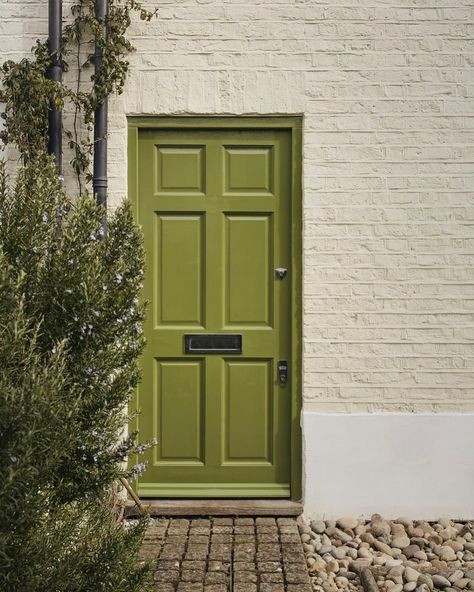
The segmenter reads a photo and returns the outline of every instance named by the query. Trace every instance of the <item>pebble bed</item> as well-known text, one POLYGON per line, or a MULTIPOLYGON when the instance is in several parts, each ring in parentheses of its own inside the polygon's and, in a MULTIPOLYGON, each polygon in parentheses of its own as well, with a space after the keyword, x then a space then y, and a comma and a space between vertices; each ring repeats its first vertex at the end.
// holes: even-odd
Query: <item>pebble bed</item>
POLYGON ((436 590, 459 592, 474 590, 474 522, 458 522, 445 518, 432 522, 402 518, 388 521, 375 513, 370 521, 358 520, 348 516, 334 521, 313 521, 309 524, 300 524, 299 528, 314 592, 358 591, 362 589, 360 575, 362 568, 369 568, 381 592, 429 592, 436 590))

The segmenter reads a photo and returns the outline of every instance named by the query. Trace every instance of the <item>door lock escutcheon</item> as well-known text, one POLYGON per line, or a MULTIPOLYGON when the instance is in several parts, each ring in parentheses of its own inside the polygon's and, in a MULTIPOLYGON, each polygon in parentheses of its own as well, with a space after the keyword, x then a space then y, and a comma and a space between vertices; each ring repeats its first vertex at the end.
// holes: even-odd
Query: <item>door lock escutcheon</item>
POLYGON ((278 381, 280 386, 282 387, 286 386, 286 385, 288 381, 288 362, 285 360, 279 360, 278 363, 278 381))
POLYGON ((275 271, 279 279, 281 280, 285 278, 287 274, 287 268, 276 268, 275 271))

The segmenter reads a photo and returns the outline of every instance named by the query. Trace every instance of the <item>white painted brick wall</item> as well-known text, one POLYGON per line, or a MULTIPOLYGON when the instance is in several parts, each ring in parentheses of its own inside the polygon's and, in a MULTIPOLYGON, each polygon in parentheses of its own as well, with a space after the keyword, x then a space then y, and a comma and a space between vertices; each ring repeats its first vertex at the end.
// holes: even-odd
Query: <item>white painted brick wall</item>
MULTIPOLYGON (((125 94, 111 101, 110 188, 113 203, 126 194, 126 114, 304 114, 304 398, 307 411, 474 411, 474 42, 474 8, 471 0, 272 0, 159 0, 159 19, 149 24, 135 23, 131 32, 138 51, 131 58, 132 73, 125 94)), ((46 34, 46 1, 14 2, 1 0, 0 53, 3 57, 24 55, 36 36, 46 34)))

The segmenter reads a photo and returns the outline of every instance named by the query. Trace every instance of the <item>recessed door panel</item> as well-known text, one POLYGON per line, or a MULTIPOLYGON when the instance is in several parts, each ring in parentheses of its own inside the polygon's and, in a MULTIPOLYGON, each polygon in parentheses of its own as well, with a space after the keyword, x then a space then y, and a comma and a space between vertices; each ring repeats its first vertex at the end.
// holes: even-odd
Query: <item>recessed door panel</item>
POLYGON ((140 441, 157 438, 158 446, 146 454, 148 468, 136 484, 142 497, 290 497, 291 375, 286 386, 278 380, 278 360, 291 361, 291 275, 280 278, 274 269, 290 267, 291 133, 283 130, 237 130, 221 129, 189 130, 165 129, 140 131, 138 142, 138 219, 144 234, 146 261, 143 296, 150 304, 145 323, 146 347, 140 362, 143 378, 139 388, 137 405, 141 412, 137 419, 140 441))
POLYGON ((156 157, 157 161, 156 172, 156 185, 158 193, 169 193, 177 195, 190 194, 203 194, 205 191, 205 146, 192 146, 188 145, 182 146, 171 145, 167 146, 159 145, 156 148, 156 157))
POLYGON ((266 465, 272 463, 273 419, 273 407, 272 374, 271 360, 227 360, 225 364, 224 421, 224 462, 243 465, 256 463, 266 465))
POLYGON ((225 170, 224 177, 226 193, 247 194, 273 193, 274 183, 273 147, 269 146, 230 146, 225 148, 225 170))
POLYGON ((203 360, 155 360, 155 390, 153 400, 155 404, 154 414, 156 423, 155 436, 158 445, 154 448, 155 458, 155 465, 170 463, 175 464, 202 464, 204 451, 203 440, 205 429, 204 421, 205 415, 203 392, 203 360))
POLYGON ((227 282, 225 286, 226 324, 231 325, 256 325, 269 326, 272 322, 272 286, 270 282, 270 276, 273 263, 272 250, 272 215, 227 215, 226 220, 226 257, 225 266, 227 282))
POLYGON ((201 326, 203 322, 204 280, 204 222, 202 214, 195 215, 185 214, 170 214, 156 213, 156 238, 155 253, 156 261, 154 268, 156 275, 156 289, 153 299, 155 311, 156 325, 172 325, 201 326))

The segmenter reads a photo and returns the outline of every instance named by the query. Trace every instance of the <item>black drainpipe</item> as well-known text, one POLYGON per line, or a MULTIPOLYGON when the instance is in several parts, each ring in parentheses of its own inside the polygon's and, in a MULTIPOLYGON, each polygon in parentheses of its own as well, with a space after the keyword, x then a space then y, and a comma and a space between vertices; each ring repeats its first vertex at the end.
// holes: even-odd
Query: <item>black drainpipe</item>
MULTIPOLYGON (((62 0, 49 0, 48 11, 48 46, 51 57, 51 62, 47 72, 47 77, 52 80, 62 82, 62 63, 59 51, 61 46, 62 26, 62 0)), ((62 115, 60 110, 52 103, 49 114, 48 153, 54 155, 59 178, 62 180, 62 115)))
MULTIPOLYGON (((93 190, 97 203, 104 206, 108 205, 107 204, 107 116, 108 110, 107 99, 104 99, 104 102, 98 105, 95 110, 94 133, 94 149, 93 172, 93 190)), ((97 20, 102 24, 104 36, 107 36, 107 25, 106 21, 107 13, 107 0, 96 0, 95 5, 95 15, 97 20)), ((102 49, 96 42, 95 49, 95 75, 97 76, 101 68, 102 60, 102 49)))

